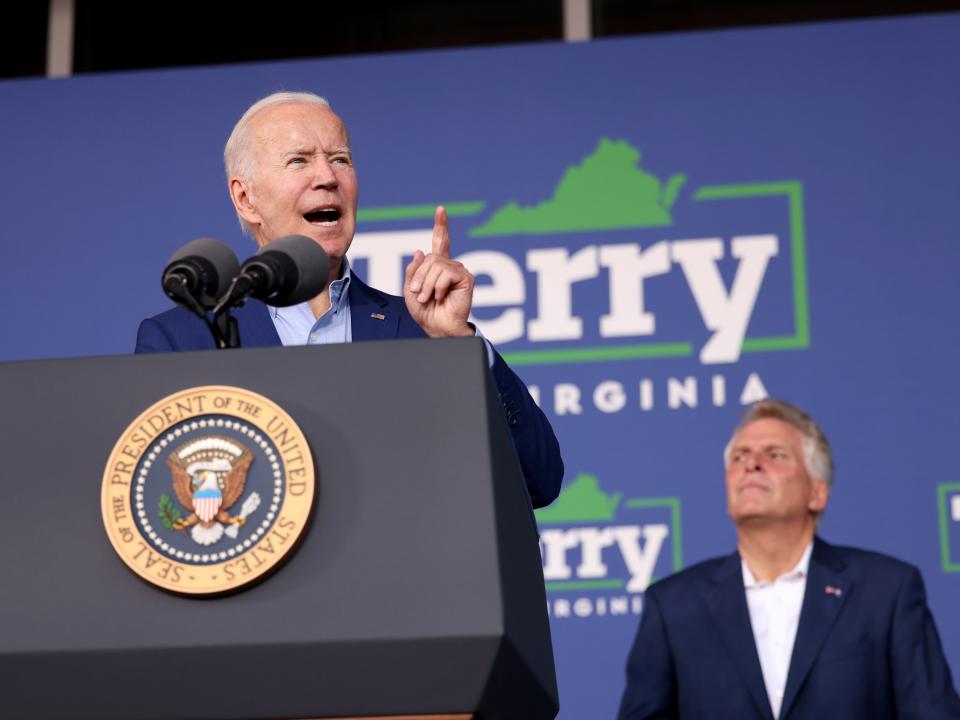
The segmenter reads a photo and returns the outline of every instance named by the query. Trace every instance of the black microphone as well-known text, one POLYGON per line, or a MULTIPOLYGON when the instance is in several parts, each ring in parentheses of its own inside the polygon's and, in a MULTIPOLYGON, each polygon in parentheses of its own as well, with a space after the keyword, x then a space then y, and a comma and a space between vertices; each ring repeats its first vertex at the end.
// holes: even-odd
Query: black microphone
POLYGON ((226 308, 237 306, 248 297, 253 297, 275 307, 291 306, 313 298, 321 292, 326 285, 329 273, 329 260, 327 254, 313 239, 299 235, 290 235, 273 241, 263 246, 256 255, 245 261, 227 291, 217 304, 213 314, 218 315, 226 308))
POLYGON ((175 302, 204 317, 204 310, 216 306, 218 300, 228 287, 231 281, 240 271, 240 265, 236 255, 228 246, 217 240, 209 238, 202 238, 191 241, 174 253, 162 274, 162 285, 165 293, 175 302))

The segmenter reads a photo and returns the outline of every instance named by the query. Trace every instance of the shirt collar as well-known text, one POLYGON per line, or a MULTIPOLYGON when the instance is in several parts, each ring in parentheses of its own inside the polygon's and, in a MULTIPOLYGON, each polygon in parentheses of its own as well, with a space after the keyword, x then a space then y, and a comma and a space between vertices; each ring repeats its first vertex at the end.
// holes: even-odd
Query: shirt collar
MULTIPOLYGON (((813 543, 812 540, 807 546, 802 556, 793 569, 779 576, 774 582, 781 580, 789 580, 803 578, 808 574, 809 565, 812 553, 813 543)), ((745 560, 741 556, 741 565, 744 587, 748 589, 773 584, 765 581, 762 582, 755 579, 745 560)))
MULTIPOLYGON (((348 292, 352 273, 348 259, 345 255, 342 261, 341 276, 329 285, 329 295, 331 308, 336 315, 342 310, 348 298, 348 292)), ((271 307, 273 318, 283 318, 303 314, 304 309, 309 310, 309 300, 302 303, 288 307, 271 307)), ((312 309, 310 313, 312 318, 312 309)))
POLYGON ((347 293, 352 275, 348 260, 345 256, 342 261, 342 270, 340 278, 330 284, 329 292, 331 307, 338 313, 342 309, 347 298, 347 293))

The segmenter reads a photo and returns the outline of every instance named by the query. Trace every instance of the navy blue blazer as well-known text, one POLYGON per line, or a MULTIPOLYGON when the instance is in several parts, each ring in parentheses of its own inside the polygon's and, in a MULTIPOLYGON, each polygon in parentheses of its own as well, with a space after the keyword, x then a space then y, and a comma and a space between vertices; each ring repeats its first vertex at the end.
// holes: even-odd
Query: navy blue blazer
MULTIPOLYGON (((857 720, 931 720, 960 717, 960 705, 926 599, 921 575, 916 568, 891 557, 853 548, 832 546, 817 538, 813 548, 803 603, 780 716, 784 720, 818 719, 857 720)), ((619 712, 620 719, 673 718, 740 720, 773 720, 749 618, 738 553, 699 564, 648 587, 641 623, 627 665, 627 685, 619 712)))
MULTIPOLYGON (((557 440, 548 421, 520 379, 496 351, 492 374, 520 462, 522 472, 534 507, 546 506, 558 495, 564 470, 557 440)), ((403 298, 386 294, 369 287, 353 275, 349 283, 352 341, 423 338, 425 334, 409 314, 403 298)), ((137 332, 136 353, 214 349, 215 345, 207 327, 198 317, 178 307, 141 322, 137 332)), ((241 345, 246 348, 280 346, 281 342, 266 305, 256 300, 249 300, 233 313, 238 322, 241 345)))

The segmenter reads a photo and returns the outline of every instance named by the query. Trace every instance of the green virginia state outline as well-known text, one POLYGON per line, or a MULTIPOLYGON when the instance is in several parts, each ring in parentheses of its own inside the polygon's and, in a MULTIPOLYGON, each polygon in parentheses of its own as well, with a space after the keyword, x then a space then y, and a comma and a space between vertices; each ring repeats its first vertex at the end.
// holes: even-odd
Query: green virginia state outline
POLYGON ((591 474, 579 473, 570 485, 565 488, 551 506, 534 511, 539 523, 545 524, 602 521, 612 521, 615 517, 616 510, 621 499, 621 492, 611 496, 600 489, 598 478, 591 474))
POLYGON ((670 212, 687 177, 681 173, 672 175, 665 185, 655 176, 640 169, 641 152, 626 141, 601 138, 596 149, 578 164, 569 167, 555 188, 552 198, 532 207, 523 207, 511 202, 495 211, 488 221, 470 231, 470 237, 527 234, 550 234, 592 230, 604 230, 643 227, 669 226, 673 222, 670 212))

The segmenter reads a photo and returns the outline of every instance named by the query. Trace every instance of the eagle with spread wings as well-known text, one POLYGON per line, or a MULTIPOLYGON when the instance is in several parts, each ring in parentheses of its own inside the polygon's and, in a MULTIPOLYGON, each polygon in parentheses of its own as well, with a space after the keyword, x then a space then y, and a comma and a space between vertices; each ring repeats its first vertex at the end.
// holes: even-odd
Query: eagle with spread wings
POLYGON ((173 524, 175 530, 185 530, 190 527, 193 539, 202 545, 212 544, 222 538, 224 525, 242 526, 246 520, 246 513, 232 515, 228 512, 240 498, 243 493, 249 468, 254 458, 250 450, 237 444, 230 438, 204 438, 181 448, 168 456, 166 463, 171 472, 174 493, 183 507, 191 511, 186 517, 177 519, 173 524))

